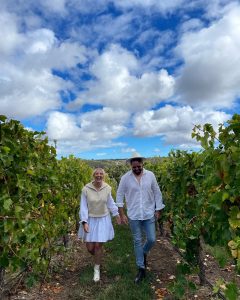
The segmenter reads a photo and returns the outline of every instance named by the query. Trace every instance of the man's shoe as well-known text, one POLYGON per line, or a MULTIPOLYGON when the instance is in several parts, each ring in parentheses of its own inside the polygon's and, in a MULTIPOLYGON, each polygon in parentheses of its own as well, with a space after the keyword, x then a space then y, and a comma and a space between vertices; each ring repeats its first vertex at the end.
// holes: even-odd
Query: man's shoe
POLYGON ((145 270, 147 267, 147 255, 148 254, 144 253, 144 262, 145 270))
POLYGON ((146 275, 145 269, 143 268, 139 268, 139 270, 134 281, 135 285, 136 284, 140 283, 145 277, 146 275))

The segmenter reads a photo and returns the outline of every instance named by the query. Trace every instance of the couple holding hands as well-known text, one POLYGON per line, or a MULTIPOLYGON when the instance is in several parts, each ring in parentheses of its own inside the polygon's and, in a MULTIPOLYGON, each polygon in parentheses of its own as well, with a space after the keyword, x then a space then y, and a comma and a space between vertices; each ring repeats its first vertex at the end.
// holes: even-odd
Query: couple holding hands
POLYGON ((94 256, 94 275, 93 280, 97 283, 100 279, 100 268, 102 255, 103 251, 102 247, 104 243, 114 238, 114 231, 111 219, 110 212, 116 219, 117 224, 129 224, 133 239, 136 264, 138 268, 138 272, 134 281, 136 283, 140 283, 146 275, 147 255, 154 244, 156 239, 155 224, 155 219, 158 219, 164 206, 161 192, 154 174, 150 171, 143 168, 143 164, 144 158, 139 155, 137 155, 128 160, 132 169, 122 176, 117 192, 116 203, 114 201, 111 194, 111 188, 108 184, 104 182, 104 170, 101 168, 96 168, 93 173, 93 181, 84 186, 81 196, 80 209, 80 215, 81 225, 79 230, 78 237, 83 239, 86 243, 87 250, 94 256), (126 204, 127 217, 124 212, 124 199, 126 204), (143 230, 147 240, 143 243, 143 230))

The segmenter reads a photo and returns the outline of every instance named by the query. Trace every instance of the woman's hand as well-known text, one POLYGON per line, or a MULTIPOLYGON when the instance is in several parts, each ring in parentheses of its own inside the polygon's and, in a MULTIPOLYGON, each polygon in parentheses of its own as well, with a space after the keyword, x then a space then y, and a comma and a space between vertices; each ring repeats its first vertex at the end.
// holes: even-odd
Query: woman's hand
POLYGON ((83 228, 85 233, 89 233, 89 227, 88 223, 84 223, 83 226, 83 228))

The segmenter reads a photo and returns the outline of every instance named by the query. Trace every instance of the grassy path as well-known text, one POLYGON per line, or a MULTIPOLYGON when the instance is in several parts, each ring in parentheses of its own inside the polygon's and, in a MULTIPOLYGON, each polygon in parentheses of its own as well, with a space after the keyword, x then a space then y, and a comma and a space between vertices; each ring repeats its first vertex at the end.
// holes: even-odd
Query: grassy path
MULTIPOLYGON (((61 252, 55 259, 54 266, 48 282, 44 284, 41 290, 37 287, 30 290, 20 290, 17 294, 5 299, 16 300, 84 300, 152 300, 169 300, 177 299, 172 296, 169 290, 169 285, 175 280, 176 265, 180 258, 167 239, 159 236, 159 232, 157 232, 157 241, 151 252, 148 261, 148 266, 147 277, 140 285, 135 285, 133 282, 136 272, 135 260, 133 252, 132 239, 129 228, 125 226, 117 226, 115 232, 115 236, 114 240, 105 244, 104 260, 101 269, 101 280, 98 284, 93 282, 93 263, 91 255, 87 252, 85 246, 81 241, 77 240, 75 235, 71 237, 71 243, 64 256, 61 252)), ((199 287, 192 295, 186 290, 186 300, 193 300, 217 299, 212 297, 212 291, 207 286, 199 287)), ((209 268, 208 273, 213 279, 217 279, 218 275, 223 275, 226 273, 223 269, 221 274, 215 273, 218 271, 216 262, 207 255, 209 268)), ((198 278, 193 276, 191 279, 198 283, 198 278)))

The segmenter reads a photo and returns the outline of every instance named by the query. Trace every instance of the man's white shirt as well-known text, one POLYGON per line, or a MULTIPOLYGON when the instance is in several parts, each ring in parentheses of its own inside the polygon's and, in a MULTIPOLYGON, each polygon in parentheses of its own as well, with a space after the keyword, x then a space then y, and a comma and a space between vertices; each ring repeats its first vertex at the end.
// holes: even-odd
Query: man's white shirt
POLYGON ((127 214, 130 219, 135 220, 144 220, 149 219, 153 217, 156 210, 162 210, 165 206, 162 199, 162 194, 158 185, 155 175, 150 171, 143 169, 143 173, 139 182, 132 171, 127 172, 121 179, 119 185, 117 192, 116 203, 118 207, 124 207, 124 198, 125 198, 127 209, 127 214))

